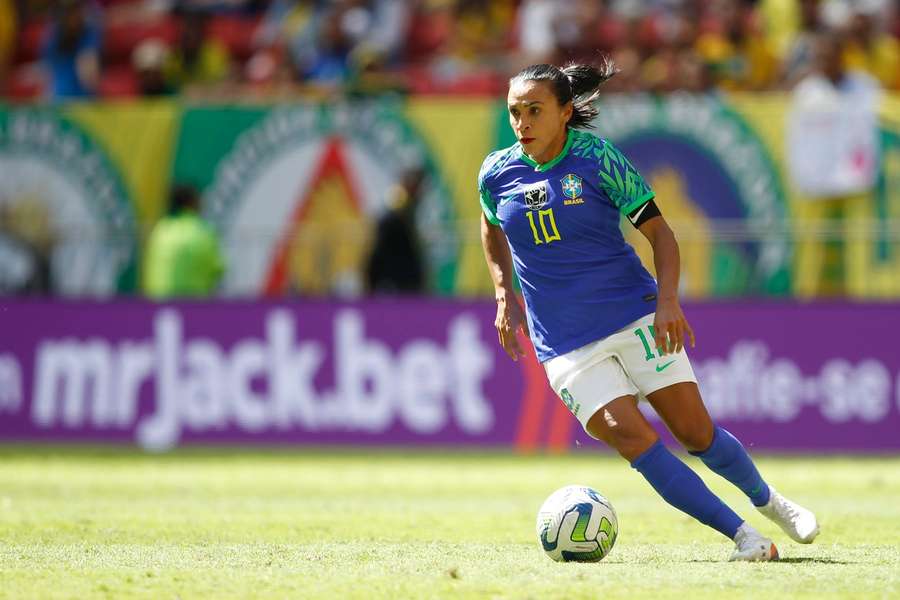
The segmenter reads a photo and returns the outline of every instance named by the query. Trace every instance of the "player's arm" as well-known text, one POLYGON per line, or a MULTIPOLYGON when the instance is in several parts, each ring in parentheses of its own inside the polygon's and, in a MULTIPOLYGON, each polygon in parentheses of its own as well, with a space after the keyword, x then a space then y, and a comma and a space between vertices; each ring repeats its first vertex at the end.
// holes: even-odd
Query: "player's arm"
POLYGON ((654 327, 657 347, 665 353, 680 352, 688 336, 692 347, 696 344, 694 334, 681 309, 678 297, 678 287, 680 275, 680 254, 678 244, 674 234, 661 214, 654 201, 651 200, 641 207, 644 210, 633 218, 638 209, 628 215, 633 224, 649 242, 652 248, 658 287, 657 306, 654 327))
POLYGON ((498 334, 499 342, 509 356, 514 360, 525 354, 517 337, 517 332, 520 327, 527 335, 527 327, 524 312, 513 288, 513 274, 512 257, 505 235, 500 227, 489 222, 486 214, 482 213, 481 220, 481 240, 488 269, 494 286, 497 309, 495 324, 498 334))

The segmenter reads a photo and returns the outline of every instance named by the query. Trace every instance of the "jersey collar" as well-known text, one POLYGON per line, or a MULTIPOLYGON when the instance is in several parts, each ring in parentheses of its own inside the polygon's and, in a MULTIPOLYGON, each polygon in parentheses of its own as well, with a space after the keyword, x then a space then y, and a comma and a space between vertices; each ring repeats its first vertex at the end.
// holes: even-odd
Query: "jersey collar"
POLYGON ((568 129, 567 138, 563 148, 559 154, 551 160, 543 164, 539 164, 526 154, 520 143, 521 156, 522 160, 539 172, 544 172, 550 169, 560 162, 567 154, 574 138, 574 129, 568 129))

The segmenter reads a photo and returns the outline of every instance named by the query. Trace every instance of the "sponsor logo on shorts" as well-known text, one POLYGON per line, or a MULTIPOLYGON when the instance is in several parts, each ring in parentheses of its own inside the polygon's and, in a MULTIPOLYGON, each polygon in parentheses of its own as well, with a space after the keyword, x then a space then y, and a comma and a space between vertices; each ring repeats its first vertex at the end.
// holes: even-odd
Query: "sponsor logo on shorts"
POLYGON ((673 360, 661 365, 659 364, 656 365, 656 372, 659 373, 661 372, 677 361, 673 360))
POLYGON ((563 388, 560 393, 560 397, 568 409, 577 417, 578 413, 580 409, 580 403, 577 403, 570 393, 567 388, 563 388))

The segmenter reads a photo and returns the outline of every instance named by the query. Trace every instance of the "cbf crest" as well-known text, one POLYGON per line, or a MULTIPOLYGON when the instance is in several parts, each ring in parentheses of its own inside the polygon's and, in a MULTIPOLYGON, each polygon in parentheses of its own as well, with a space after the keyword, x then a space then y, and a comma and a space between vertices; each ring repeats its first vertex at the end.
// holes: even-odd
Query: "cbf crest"
POLYGON ((546 181, 542 181, 525 188, 524 191, 525 203, 528 209, 535 210, 542 208, 547 204, 548 200, 546 181))
POLYGON ((566 197, 574 200, 582 195, 583 188, 582 183, 582 178, 573 173, 569 173, 560 180, 562 185, 562 191, 566 197))

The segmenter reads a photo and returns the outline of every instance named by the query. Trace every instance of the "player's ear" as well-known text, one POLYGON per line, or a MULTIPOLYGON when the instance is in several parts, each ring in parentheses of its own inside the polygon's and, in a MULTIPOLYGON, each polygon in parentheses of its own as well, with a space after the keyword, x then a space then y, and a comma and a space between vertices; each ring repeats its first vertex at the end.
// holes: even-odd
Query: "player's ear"
POLYGON ((568 123, 572 117, 574 110, 574 103, 570 100, 563 105, 561 114, 562 120, 564 124, 568 123))

